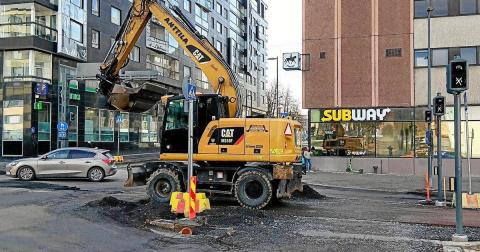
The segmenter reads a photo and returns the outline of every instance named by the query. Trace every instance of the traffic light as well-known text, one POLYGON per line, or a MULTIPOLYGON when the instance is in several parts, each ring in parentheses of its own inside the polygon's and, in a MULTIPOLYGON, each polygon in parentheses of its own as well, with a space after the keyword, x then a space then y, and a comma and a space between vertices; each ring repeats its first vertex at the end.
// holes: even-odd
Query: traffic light
POLYGON ((75 121, 76 119, 76 114, 73 112, 69 112, 69 121, 75 121))
POLYGON ((436 95, 438 96, 434 97, 433 106, 434 104, 434 115, 439 116, 441 116, 445 114, 445 98, 444 96, 436 95))
POLYGON ((432 111, 430 110, 426 110, 425 113, 425 122, 430 123, 432 122, 432 111))
POLYGON ((463 59, 455 59, 450 62, 447 71, 447 92, 451 94, 458 94, 468 89, 468 62, 463 59))

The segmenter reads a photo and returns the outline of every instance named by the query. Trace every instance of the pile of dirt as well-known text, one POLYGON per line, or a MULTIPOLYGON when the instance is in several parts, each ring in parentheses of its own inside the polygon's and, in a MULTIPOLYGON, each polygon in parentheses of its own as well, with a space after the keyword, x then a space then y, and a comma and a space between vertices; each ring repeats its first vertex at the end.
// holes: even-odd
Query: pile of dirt
POLYGON ((321 194, 311 187, 312 186, 307 185, 303 185, 303 192, 299 192, 297 191, 292 194, 293 199, 294 198, 307 199, 325 199, 326 197, 326 196, 321 194))
POLYGON ((101 199, 89 202, 83 207, 88 210, 94 210, 118 222, 139 227, 144 227, 146 220, 158 219, 158 218, 170 220, 176 219, 176 215, 170 212, 170 206, 167 204, 155 204, 148 199, 144 199, 133 202, 121 200, 111 196, 109 196, 101 199))

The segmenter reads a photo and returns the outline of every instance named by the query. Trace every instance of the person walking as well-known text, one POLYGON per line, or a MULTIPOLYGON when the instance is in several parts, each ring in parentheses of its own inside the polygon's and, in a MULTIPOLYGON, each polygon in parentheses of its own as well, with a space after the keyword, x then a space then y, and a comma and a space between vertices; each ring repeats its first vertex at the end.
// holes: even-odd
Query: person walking
POLYGON ((306 172, 309 172, 313 171, 311 170, 312 168, 311 159, 312 151, 311 153, 310 148, 306 148, 303 153, 304 163, 305 161, 306 172))

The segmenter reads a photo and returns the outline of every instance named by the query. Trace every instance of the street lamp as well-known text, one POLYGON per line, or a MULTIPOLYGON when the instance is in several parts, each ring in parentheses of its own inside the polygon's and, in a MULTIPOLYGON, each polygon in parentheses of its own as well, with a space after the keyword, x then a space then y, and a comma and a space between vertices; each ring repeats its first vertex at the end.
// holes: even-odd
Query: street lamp
MULTIPOLYGON (((427 11, 428 29, 427 34, 428 32, 428 86, 427 84, 428 91, 428 95, 427 99, 428 103, 428 110, 431 111, 432 109, 432 97, 431 90, 432 92, 431 81, 431 69, 432 65, 431 48, 431 16, 433 9, 432 5, 431 4, 431 0, 429 0, 428 3, 427 11)), ((433 173, 432 169, 433 157, 433 143, 432 139, 429 139, 428 154, 428 166, 429 186, 433 185, 432 184, 432 177, 433 173)), ((427 131, 430 132, 432 131, 432 124, 430 120, 427 124, 427 131)))
POLYGON ((272 57, 267 59, 270 60, 275 60, 276 62, 276 104, 274 113, 276 113, 276 117, 278 118, 279 116, 278 109, 279 105, 279 101, 278 84, 278 76, 279 70, 278 55, 277 57, 272 57))

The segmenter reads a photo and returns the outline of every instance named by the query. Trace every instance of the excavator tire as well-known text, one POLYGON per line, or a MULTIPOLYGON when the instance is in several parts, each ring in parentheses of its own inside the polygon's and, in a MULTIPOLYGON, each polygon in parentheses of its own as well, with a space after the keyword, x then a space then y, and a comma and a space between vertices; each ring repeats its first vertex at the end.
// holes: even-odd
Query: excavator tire
POLYGON ((181 182, 177 173, 169 169, 159 169, 153 173, 149 178, 147 184, 147 193, 150 197, 153 202, 158 203, 169 203, 172 192, 181 191, 181 182))
POLYGON ((235 196, 240 205, 243 207, 254 210, 261 209, 268 205, 271 201, 273 197, 273 187, 271 182, 265 174, 259 171, 247 171, 239 176, 235 183, 235 196))

